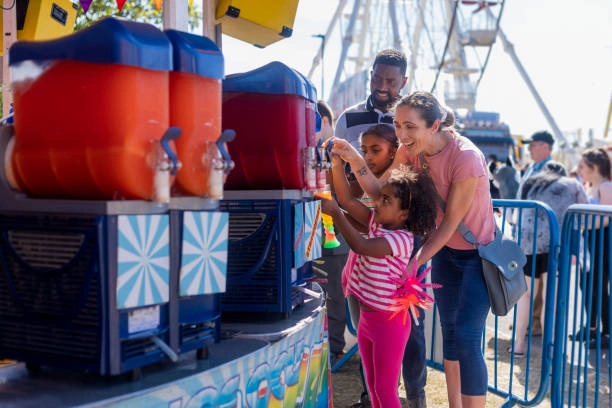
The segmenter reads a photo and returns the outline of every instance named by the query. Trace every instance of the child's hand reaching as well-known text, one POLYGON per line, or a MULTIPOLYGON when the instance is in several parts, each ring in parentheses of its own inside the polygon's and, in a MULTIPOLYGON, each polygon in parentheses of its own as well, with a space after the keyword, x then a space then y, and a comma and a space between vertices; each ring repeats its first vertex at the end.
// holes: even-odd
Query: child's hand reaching
POLYGON ((320 198, 321 202, 322 212, 331 216, 334 218, 340 215, 341 211, 339 206, 336 200, 327 198, 315 192, 316 197, 320 198))

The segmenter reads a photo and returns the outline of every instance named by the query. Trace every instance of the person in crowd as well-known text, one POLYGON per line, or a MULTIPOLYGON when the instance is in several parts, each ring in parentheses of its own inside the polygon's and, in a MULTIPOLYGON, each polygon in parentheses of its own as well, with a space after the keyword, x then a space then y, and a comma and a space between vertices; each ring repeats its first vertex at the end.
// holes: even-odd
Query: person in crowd
MULTIPOLYGON (((545 305, 550 237, 550 228, 548 218, 545 212, 541 210, 525 210, 522 215, 520 228, 522 237, 520 244, 526 255, 527 261, 524 270, 527 286, 527 292, 522 296, 517 305, 515 342, 513 347, 508 347, 507 351, 513 353, 515 357, 524 357, 527 352, 527 332, 530 321, 531 291, 533 279, 534 296, 542 286, 542 301, 545 305), (534 231, 538 231, 535 237, 534 231), (538 284, 541 279, 542 285, 538 284)), ((524 181, 520 199, 525 200, 538 200, 548 204, 555 213, 559 225, 563 225, 563 218, 569 206, 587 202, 586 196, 581 184, 576 179, 568 177, 565 167, 561 163, 551 160, 546 163, 541 171, 524 181)), ((542 308, 540 321, 544 323, 544 308, 542 308)))
POLYGON ((348 108, 340 114, 337 120, 335 132, 335 137, 347 140, 358 151, 360 147, 359 137, 366 129, 375 124, 384 123, 392 127, 394 114, 393 107, 399 98, 399 93, 405 85, 407 80, 406 74, 407 64, 407 58, 403 52, 393 49, 386 49, 377 53, 370 74, 370 94, 366 100, 348 108))
MULTIPOLYGON (((361 150, 363 156, 368 166, 374 175, 380 179, 387 179, 389 175, 388 169, 393 163, 396 152, 397 152, 398 142, 393 128, 384 124, 378 124, 370 127, 360 136, 361 150)), ((351 295, 347 294, 350 316, 353 326, 358 328, 360 315, 360 305, 358 299, 351 295)), ((351 192, 354 196, 358 188, 360 193, 357 197, 369 208, 374 208, 374 201, 365 194, 354 178, 350 176, 350 170, 349 172, 351 192)), ((360 368, 362 379, 363 390, 359 401, 351 407, 362 407, 369 406, 369 398, 362 364, 360 368)), ((351 272, 351 268, 348 264, 343 271, 343 285, 345 285, 351 272)), ((414 237, 414 247, 420 244, 420 237, 414 237)), ((367 225, 362 225, 359 229, 363 232, 367 233, 367 225)), ((350 250, 348 260, 354 259, 355 254, 350 250)), ((410 338, 418 338, 418 335, 411 335, 410 338)), ((423 356, 423 365, 426 356, 423 356)))
MULTIPOLYGON (((481 244, 487 245, 494 238, 495 226, 489 184, 487 164, 481 151, 468 139, 458 134, 454 129, 454 113, 444 106, 429 92, 417 91, 401 99, 396 106, 394 123, 397 135, 401 143, 393 166, 408 163, 430 174, 440 199, 445 202, 445 211, 439 207, 436 221, 437 229, 431 233, 409 263, 408 270, 432 260, 432 282, 442 284, 441 288, 433 289, 440 316, 443 336, 444 368, 450 407, 485 407, 487 388, 487 369, 482 351, 482 336, 490 306, 486 285, 483 277, 482 262, 477 250, 456 229, 462 221, 481 244)), ((377 199, 381 192, 380 183, 368 168, 362 156, 348 144, 334 143, 333 151, 349 163, 359 182, 369 196, 377 199)))
POLYGON ((495 182, 494 175, 500 166, 500 163, 496 154, 489 154, 487 160, 487 166, 489 170, 489 178, 491 198, 496 199, 501 198, 499 188, 495 182))
MULTIPOLYGON (((399 144, 393 128, 383 124, 378 124, 370 127, 360 136, 360 149, 368 167, 376 177, 383 181, 387 178, 389 174, 388 170, 393 163, 399 144)), ((372 200, 366 194, 362 194, 362 201, 372 208, 373 206, 372 200)))
MULTIPOLYGON (((608 348, 610 340, 610 322, 609 318, 610 294, 610 274, 609 270, 610 254, 608 250, 609 246, 609 225, 607 217, 603 217, 602 224, 597 219, 595 225, 587 221, 585 227, 594 229, 587 232, 588 238, 586 244, 589 249, 592 262, 590 267, 585 276, 586 282, 581 282, 581 287, 586 288, 586 293, 583 293, 584 304, 586 312, 590 309, 588 333, 584 332, 577 334, 576 339, 589 342, 589 348, 595 348, 597 344, 597 338, 600 337, 600 344, 602 348, 608 348), (591 239, 594 234, 594 246, 590 247, 591 239), (601 309, 601 317, 597 312, 599 305, 601 309), (599 270, 603 279, 599 280, 599 270), (600 233, 600 228, 604 229, 603 234, 600 233), (599 259, 603 260, 600 265, 599 259)), ((604 148, 594 148, 583 151, 578 167, 579 178, 587 184, 587 194, 588 202, 592 204, 612 205, 612 166, 610 156, 604 148)))
MULTIPOLYGON (((550 132, 544 130, 535 132, 529 139, 523 141, 527 144, 532 163, 528 164, 523 173, 517 191, 517 198, 520 199, 522 186, 528 178, 540 172, 548 161, 552 160, 552 151, 555 140, 550 132)), ((540 319, 543 307, 542 297, 543 289, 541 285, 543 283, 540 279, 537 294, 534 300, 534 309, 531 332, 534 335, 542 335, 542 323, 540 319)))
POLYGON ((360 149, 368 167, 377 178, 382 178, 394 161, 396 152, 399 145, 394 129, 384 124, 380 124, 369 127, 360 137, 360 149))
MULTIPOLYGON (((347 140, 358 152, 361 148, 360 137, 364 131, 376 124, 385 124, 393 129, 394 105, 400 98, 400 93, 407 81, 406 72, 408 62, 404 53, 395 49, 387 49, 379 51, 374 60, 370 74, 370 94, 364 101, 348 108, 337 118, 334 138, 347 140)), ((413 320, 411 334, 406 347, 405 356, 402 367, 402 374, 408 403, 422 408, 426 408, 425 390, 427 374, 424 322, 424 312, 420 311, 418 318, 418 324, 413 320)), ((353 408, 368 407, 368 397, 367 392, 364 388, 359 401, 353 408)), ((350 172, 350 181, 354 187, 354 175, 350 172)), ((352 310, 357 307, 349 300, 349 306, 353 305, 352 310)))
POLYGON ((497 168, 493 175, 494 180, 499 189, 500 197, 502 199, 513 199, 517 197, 517 194, 520 176, 518 171, 514 165, 510 154, 503 165, 497 168))
POLYGON ((520 181, 517 194, 517 198, 520 198, 520 191, 525 181, 531 176, 536 174, 541 171, 546 163, 552 159, 551 155, 554 143, 554 139, 551 133, 547 131, 537 131, 530 138, 523 141, 526 144, 528 144, 528 149, 532 163, 528 164, 524 171, 520 181))
POLYGON ((332 216, 336 227, 343 235, 351 249, 356 254, 351 265, 347 283, 347 292, 358 300, 360 308, 360 319, 357 330, 357 339, 371 403, 374 408, 401 407, 398 391, 402 360, 411 329, 411 321, 394 312, 401 311, 401 306, 397 304, 398 282, 402 281, 413 250, 413 234, 426 237, 435 227, 436 210, 433 186, 430 180, 416 174, 406 166, 395 170, 384 183, 372 209, 367 206, 360 200, 352 196, 342 161, 335 155, 332 170, 337 201, 322 199, 322 211, 332 216), (365 238, 358 229, 353 226, 353 222, 368 226, 368 234, 365 238))
MULTIPOLYGON (((323 248, 323 255, 320 260, 315 261, 314 270, 317 276, 323 279, 322 286, 326 293, 326 304, 328 324, 328 336, 330 355, 330 367, 334 365, 338 359, 342 357, 346 343, 344 336, 347 318, 345 300, 341 282, 341 273, 346 261, 349 248, 339 232, 336 237, 341 244, 338 248, 323 248)), ((317 109, 321 117, 321 125, 320 130, 317 134, 317 139, 327 140, 334 135, 334 120, 333 111, 326 102, 320 99, 317 103, 317 109)), ((328 182, 331 182, 331 177, 328 177, 328 182)))
POLYGON ((326 141, 334 135, 334 115, 332 110, 330 106, 323 100, 317 100, 317 110, 321 117, 321 123, 320 130, 317 134, 317 142, 319 138, 326 141))

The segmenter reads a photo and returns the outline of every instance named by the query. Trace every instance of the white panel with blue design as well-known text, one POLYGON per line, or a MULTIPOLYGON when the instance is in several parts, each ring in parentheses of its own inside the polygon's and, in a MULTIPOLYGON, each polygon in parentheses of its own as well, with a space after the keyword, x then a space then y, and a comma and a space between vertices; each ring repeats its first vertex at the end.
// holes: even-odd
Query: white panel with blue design
POLYGON ((169 217, 165 215, 119 215, 118 220, 118 239, 117 292, 117 308, 121 309, 145 306, 168 302, 169 298, 169 268, 170 258, 169 235, 169 217))
POLYGON ((184 213, 183 225, 182 250, 179 291, 181 296, 188 296, 219 293, 224 293, 226 289, 228 242, 228 223, 229 217, 228 213, 216 212, 194 212, 190 211, 184 213))
POLYGON ((306 240, 305 247, 305 260, 310 261, 322 257, 322 244, 321 209, 320 200, 316 200, 314 201, 306 202, 304 210, 305 214, 304 217, 304 235, 306 240))
POLYGON ((306 261, 305 256, 305 246, 306 246, 304 234, 305 230, 304 223, 304 203, 298 203, 293 206, 294 212, 294 229, 293 227, 294 235, 293 249, 294 255, 294 268, 299 268, 303 266, 306 261))

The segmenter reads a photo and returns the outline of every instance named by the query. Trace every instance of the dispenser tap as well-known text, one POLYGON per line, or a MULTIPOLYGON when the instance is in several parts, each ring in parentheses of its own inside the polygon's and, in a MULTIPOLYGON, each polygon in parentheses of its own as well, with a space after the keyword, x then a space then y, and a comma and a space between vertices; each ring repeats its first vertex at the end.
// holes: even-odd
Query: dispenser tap
POLYGON ((175 175, 181 166, 181 164, 170 145, 170 141, 177 139, 181 134, 181 129, 177 127, 170 127, 162 137, 156 151, 156 161, 154 175, 154 194, 153 201, 162 203, 166 203, 170 201, 170 177, 175 175))
POLYGON ((162 166, 162 170, 170 171, 170 174, 174 176, 181 167, 181 162, 179 161, 177 156, 170 146, 170 140, 176 140, 181 134, 181 129, 177 127, 170 127, 161 138, 161 145, 166 157, 160 164, 162 166))
POLYGON ((325 149, 322 147, 324 142, 323 139, 319 139, 315 150, 316 158, 315 166, 316 168, 316 178, 317 188, 320 189, 324 188, 327 183, 327 178, 326 173, 330 170, 332 166, 331 161, 331 151, 332 141, 329 141, 325 149))
POLYGON ((230 155, 226 148, 226 143, 234 140, 236 136, 235 130, 228 129, 223 131, 216 143, 220 154, 221 154, 221 159, 215 161, 215 170, 223 170, 225 174, 229 174, 230 171, 234 168, 235 164, 231 159, 230 155))

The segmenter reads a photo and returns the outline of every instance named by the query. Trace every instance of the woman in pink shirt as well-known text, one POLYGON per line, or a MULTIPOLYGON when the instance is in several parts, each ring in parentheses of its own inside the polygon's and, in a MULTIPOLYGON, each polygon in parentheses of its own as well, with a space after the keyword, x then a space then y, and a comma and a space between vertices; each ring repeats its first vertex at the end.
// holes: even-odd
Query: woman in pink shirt
MULTIPOLYGON (((439 311, 443 335, 444 366, 450 407, 484 407, 487 389, 487 370, 481 348, 482 334, 490 306, 485 282, 482 273, 481 259, 474 245, 467 242, 457 228, 462 221, 481 244, 487 244, 493 239, 495 228, 486 161, 482 153, 471 141, 454 131, 454 114, 428 92, 419 91, 402 98, 396 106, 395 127, 400 143, 395 165, 408 163, 429 173, 440 197, 445 203, 445 211, 439 208, 436 222, 437 228, 426 240, 409 265, 408 270, 432 260, 432 281, 443 286, 433 291, 439 311)), ((371 173, 357 151, 345 143, 338 143, 334 140, 334 152, 350 163, 352 169, 364 191, 372 197, 377 197, 381 190, 379 182, 371 173)))

